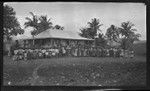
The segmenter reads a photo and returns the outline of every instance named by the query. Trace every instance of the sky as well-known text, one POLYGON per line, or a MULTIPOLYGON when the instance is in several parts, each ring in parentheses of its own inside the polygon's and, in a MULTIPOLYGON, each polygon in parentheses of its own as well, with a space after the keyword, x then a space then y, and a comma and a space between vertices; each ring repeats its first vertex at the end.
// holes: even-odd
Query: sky
MULTIPOLYGON (((107 3, 95 2, 97 3, 91 2, 6 2, 8 3, 4 3, 14 8, 15 13, 16 11, 16 16, 18 19, 22 28, 24 28, 24 24, 26 21, 25 17, 30 17, 32 16, 28 13, 30 12, 34 12, 33 13, 39 16, 42 15, 47 15, 49 19, 50 18, 51 18, 51 22, 55 25, 57 24, 65 27, 64 31, 74 31, 79 32, 81 28, 87 27, 87 22, 89 22, 92 20, 91 19, 95 18, 99 19, 101 24, 103 24, 100 28, 104 34, 106 31, 112 24, 118 27, 120 27, 122 22, 124 22, 128 21, 132 22, 135 26, 134 28, 138 30, 138 31, 136 32, 141 34, 141 40, 146 40, 146 5, 143 3, 107 3)), ((33 29, 29 28, 26 28, 25 31, 24 35, 30 36, 30 31, 33 29)))

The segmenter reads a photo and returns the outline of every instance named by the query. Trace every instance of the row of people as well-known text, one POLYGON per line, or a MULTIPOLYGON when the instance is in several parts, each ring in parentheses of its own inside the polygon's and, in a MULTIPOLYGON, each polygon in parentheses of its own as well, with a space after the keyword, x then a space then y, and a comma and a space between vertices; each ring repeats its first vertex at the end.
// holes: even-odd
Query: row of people
POLYGON ((50 48, 34 49, 18 49, 14 50, 14 54, 13 59, 16 60, 27 60, 34 59, 45 58, 60 57, 67 56, 82 57, 89 57, 87 56, 94 57, 130 57, 128 56, 133 57, 133 51, 127 51, 127 50, 125 51, 121 49, 111 49, 113 48, 109 49, 98 48, 92 47, 89 48, 85 47, 61 47, 57 48, 50 48))

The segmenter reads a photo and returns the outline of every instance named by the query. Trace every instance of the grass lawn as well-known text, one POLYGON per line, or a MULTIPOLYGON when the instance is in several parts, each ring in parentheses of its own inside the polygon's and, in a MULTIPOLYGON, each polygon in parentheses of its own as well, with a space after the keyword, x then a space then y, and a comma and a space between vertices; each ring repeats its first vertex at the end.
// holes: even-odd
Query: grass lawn
POLYGON ((132 59, 128 58, 127 59, 123 58, 109 58, 79 57, 71 57, 44 59, 33 60, 27 61, 23 61, 15 62, 10 59, 11 58, 5 57, 4 56, 3 69, 4 77, 3 79, 4 85, 8 85, 8 83, 11 85, 42 85, 46 86, 53 85, 60 85, 71 86, 69 85, 78 86, 134 86, 132 85, 137 86, 146 85, 146 57, 142 56, 138 56, 132 59))

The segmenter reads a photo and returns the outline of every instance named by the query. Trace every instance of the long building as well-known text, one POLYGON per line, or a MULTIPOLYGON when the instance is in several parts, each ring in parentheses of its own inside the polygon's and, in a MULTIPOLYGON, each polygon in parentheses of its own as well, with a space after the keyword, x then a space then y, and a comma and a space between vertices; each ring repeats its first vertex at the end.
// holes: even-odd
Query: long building
POLYGON ((28 37, 24 36, 24 35, 21 37, 15 40, 23 41, 23 46, 25 47, 29 47, 33 46, 33 38, 34 40, 34 45, 37 47, 45 47, 60 46, 66 46, 68 45, 73 46, 77 45, 92 46, 94 44, 94 40, 92 39, 85 38, 80 36, 77 32, 69 31, 62 30, 52 29, 48 29, 44 31, 35 36, 34 35, 34 39, 32 36, 28 37))

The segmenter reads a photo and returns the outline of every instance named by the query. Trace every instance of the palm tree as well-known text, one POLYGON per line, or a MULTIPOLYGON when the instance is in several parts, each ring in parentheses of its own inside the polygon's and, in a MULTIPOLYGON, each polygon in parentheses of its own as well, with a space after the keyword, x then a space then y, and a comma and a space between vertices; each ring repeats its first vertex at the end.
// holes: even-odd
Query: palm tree
POLYGON ((130 22, 128 20, 127 22, 123 22, 121 25, 121 28, 119 28, 121 35, 122 33, 123 39, 122 37, 123 42, 122 40, 123 44, 122 42, 123 45, 121 45, 125 47, 122 47, 127 49, 126 45, 127 46, 132 46, 132 45, 135 40, 139 40, 139 38, 141 35, 137 33, 135 35, 135 31, 138 31, 132 27, 135 25, 130 22))
POLYGON ((133 35, 135 31, 138 31, 135 29, 133 29, 134 24, 130 23, 132 22, 126 21, 128 22, 124 22, 121 24, 121 28, 119 28, 122 35, 123 36, 126 38, 127 38, 131 37, 132 33, 133 35))
POLYGON ((89 26, 89 27, 91 30, 91 35, 93 39, 95 36, 97 36, 98 31, 102 32, 101 31, 100 28, 99 30, 100 26, 104 25, 102 24, 100 24, 99 19, 94 18, 94 20, 93 18, 91 22, 88 22, 89 26))
POLYGON ((34 44, 34 37, 37 33, 38 29, 39 31, 38 19, 36 15, 35 16, 32 12, 28 12, 32 15, 32 18, 26 17, 25 19, 28 21, 24 23, 25 27, 25 28, 30 27, 34 28, 33 29, 33 31, 31 31, 31 35, 33 36, 33 46, 34 44))
POLYGON ((119 35, 120 33, 118 29, 115 25, 111 25, 107 30, 106 35, 108 39, 108 40, 118 42, 119 35))
POLYGON ((82 28, 80 29, 81 33, 78 34, 81 36, 87 38, 91 38, 89 32, 87 28, 82 28))
POLYGON ((39 26, 39 30, 37 34, 38 34, 50 28, 52 28, 52 22, 50 22, 51 18, 49 20, 46 15, 45 16, 41 16, 39 19, 40 21, 39 26))

